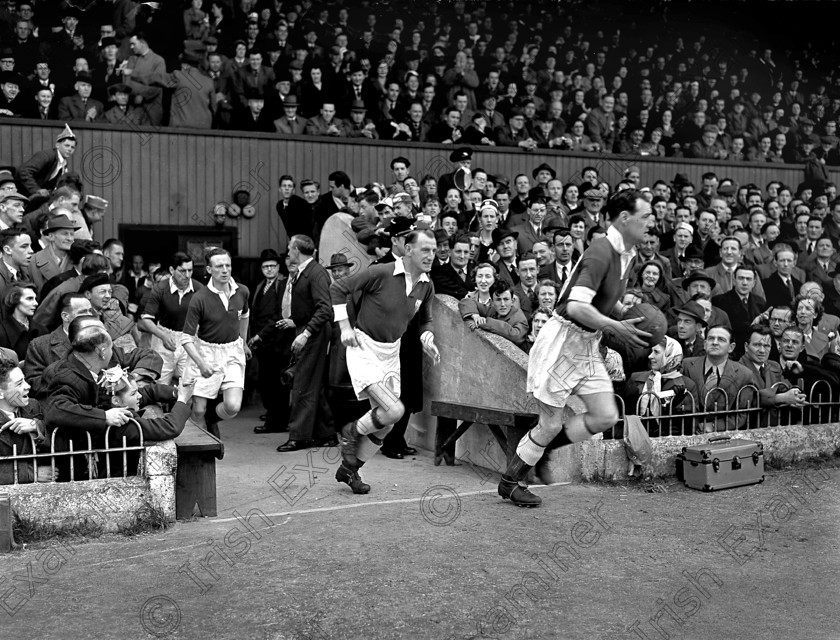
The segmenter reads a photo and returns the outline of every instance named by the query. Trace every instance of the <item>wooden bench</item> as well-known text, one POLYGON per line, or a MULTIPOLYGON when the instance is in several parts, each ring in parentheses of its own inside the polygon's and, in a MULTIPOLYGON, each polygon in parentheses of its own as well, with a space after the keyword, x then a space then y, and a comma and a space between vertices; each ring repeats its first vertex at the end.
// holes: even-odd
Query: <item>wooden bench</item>
POLYGON ((215 461, 224 457, 224 444, 217 438, 203 429, 188 423, 180 435, 175 439, 178 455, 178 461, 176 477, 176 519, 187 520, 193 517, 197 505, 201 517, 217 516, 216 481, 215 461))
POLYGON ((529 429, 535 425, 538 418, 537 414, 504 410, 484 407, 437 401, 431 401, 431 412, 434 416, 462 421, 451 435, 435 449, 436 465, 447 447, 455 442, 475 423, 486 424, 504 452, 509 463, 519 441, 529 429))

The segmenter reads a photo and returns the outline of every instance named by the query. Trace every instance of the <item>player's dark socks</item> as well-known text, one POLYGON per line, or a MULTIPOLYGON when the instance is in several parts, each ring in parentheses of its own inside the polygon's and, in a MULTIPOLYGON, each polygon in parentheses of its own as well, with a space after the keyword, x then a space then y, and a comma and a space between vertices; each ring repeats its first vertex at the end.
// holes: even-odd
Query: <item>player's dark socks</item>
POLYGON ((540 505, 542 501, 540 497, 532 493, 523 481, 532 467, 525 462, 517 455, 514 456, 505 473, 502 477, 498 486, 498 493, 504 499, 510 499, 515 505, 525 507, 535 507, 540 505))
POLYGON ((339 438, 341 452, 344 465, 351 469, 357 468, 358 460, 356 456, 357 452, 360 435, 357 429, 355 421, 346 424, 342 427, 339 438))

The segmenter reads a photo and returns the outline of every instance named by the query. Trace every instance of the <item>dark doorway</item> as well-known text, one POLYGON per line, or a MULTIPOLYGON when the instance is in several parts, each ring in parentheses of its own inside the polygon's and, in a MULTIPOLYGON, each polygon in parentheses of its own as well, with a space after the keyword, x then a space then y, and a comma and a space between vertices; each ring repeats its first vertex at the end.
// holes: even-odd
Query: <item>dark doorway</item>
POLYGON ((141 254, 147 264, 156 262, 166 264, 175 252, 182 251, 192 256, 195 267, 203 267, 204 263, 203 253, 207 246, 221 246, 227 250, 235 257, 238 252, 238 234, 236 228, 214 228, 202 226, 142 225, 120 224, 118 230, 119 239, 124 243, 127 262, 132 254, 141 254))

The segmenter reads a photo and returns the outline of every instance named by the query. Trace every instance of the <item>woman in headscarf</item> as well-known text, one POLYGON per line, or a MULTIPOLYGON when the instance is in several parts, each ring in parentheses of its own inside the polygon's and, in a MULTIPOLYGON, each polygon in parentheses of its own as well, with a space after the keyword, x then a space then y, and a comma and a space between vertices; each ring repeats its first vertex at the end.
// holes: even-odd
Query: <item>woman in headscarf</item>
POLYGON ((676 339, 666 336, 663 341, 653 347, 648 359, 650 370, 632 374, 626 384, 625 393, 626 413, 640 415, 651 437, 689 434, 693 433, 692 419, 666 418, 661 417, 693 413, 697 404, 697 386, 691 379, 682 375, 680 369, 683 358, 682 348, 676 339))

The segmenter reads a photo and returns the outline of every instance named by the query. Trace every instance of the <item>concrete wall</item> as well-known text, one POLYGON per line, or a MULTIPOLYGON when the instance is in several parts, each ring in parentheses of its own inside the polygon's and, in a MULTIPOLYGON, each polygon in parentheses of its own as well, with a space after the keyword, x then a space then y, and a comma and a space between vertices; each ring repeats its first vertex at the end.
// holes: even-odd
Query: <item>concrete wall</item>
MULTIPOLYGON (((520 349, 504 338, 482 331, 470 331, 460 316, 457 300, 449 296, 437 295, 433 308, 435 341, 441 353, 441 363, 436 367, 430 366, 428 360, 424 360, 424 412, 413 415, 408 434, 412 444, 433 451, 436 420, 429 411, 431 400, 450 402, 521 412, 533 411, 533 400, 529 401, 525 391, 528 356, 520 349), (470 354, 466 358, 457 354, 470 354)), ((488 427, 476 424, 457 442, 456 457, 472 464, 501 473, 506 465, 506 457, 488 427)))
MULTIPOLYGON (((534 400, 525 393, 528 356, 506 339, 482 331, 470 332, 461 318, 454 298, 438 295, 433 309, 435 339, 442 356, 440 365, 434 368, 424 361, 424 411, 413 416, 407 436, 413 445, 434 451, 436 421, 429 411, 431 400, 451 402, 522 412, 535 412, 534 400)), ((587 481, 595 479, 622 479, 627 477, 629 468, 623 441, 598 439, 552 451, 547 468, 548 479, 552 482, 587 481)), ((763 442, 766 462, 786 463, 827 454, 832 455, 840 449, 840 422, 822 425, 779 427, 717 434, 763 442)), ((473 425, 457 443, 456 457, 483 470, 478 473, 484 477, 488 471, 502 473, 506 466, 506 456, 486 425, 473 425)), ((654 476, 669 476, 675 474, 675 457, 684 447, 708 441, 708 436, 652 438, 654 454, 651 471, 654 476)), ((569 407, 578 413, 583 407, 579 400, 573 398, 569 407)))
POLYGON ((130 526, 137 515, 150 505, 160 509, 168 521, 175 521, 175 473, 177 466, 177 453, 174 441, 166 441, 149 446, 146 451, 146 461, 140 475, 136 477, 103 479, 68 483, 39 483, 20 485, 6 485, 1 489, 10 494, 12 508, 20 517, 46 526, 63 527, 80 523, 86 520, 101 527, 104 532, 115 532, 122 527, 130 526))

